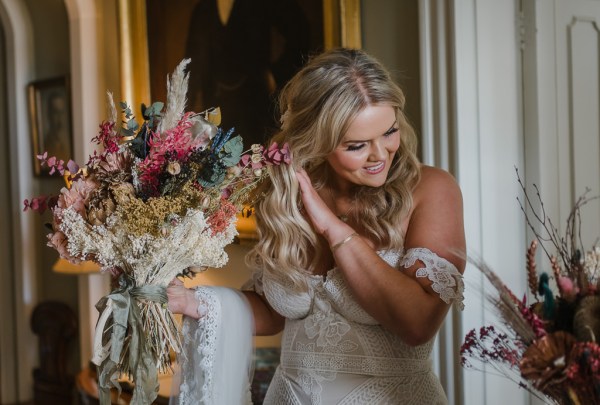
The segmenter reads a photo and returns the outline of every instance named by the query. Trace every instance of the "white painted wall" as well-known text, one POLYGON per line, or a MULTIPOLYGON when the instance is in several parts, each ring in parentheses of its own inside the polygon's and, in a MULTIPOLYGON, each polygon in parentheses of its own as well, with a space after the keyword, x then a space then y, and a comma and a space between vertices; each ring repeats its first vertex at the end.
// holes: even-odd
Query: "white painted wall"
POLYGON ((3 329, 1 334, 14 333, 14 347, 2 344, 2 371, 6 364, 8 372, 2 372, 2 401, 13 401, 30 398, 32 379, 31 372, 37 359, 36 350, 37 342, 29 327, 28 321, 36 301, 36 265, 35 260, 37 249, 34 236, 34 217, 22 213, 22 201, 34 194, 31 160, 19 158, 30 155, 29 129, 27 115, 26 85, 33 76, 32 28, 24 3, 17 0, 1 0, 0 5, 0 17, 6 40, 6 90, 8 102, 8 138, 10 174, 10 207, 13 228, 8 232, 2 234, 2 238, 7 237, 13 240, 14 267, 3 268, 2 271, 13 271, 14 283, 7 288, 13 288, 15 299, 13 305, 0 311, 13 311, 15 320, 14 330, 10 331, 3 329), (11 360, 17 363, 17 369, 10 368, 11 360))
MULTIPOLYGON (((10 173, 10 199, 7 204, 13 227, 2 233, 2 243, 9 237, 13 243, 14 266, 3 266, 1 280, 11 280, 10 285, 1 285, 0 291, 6 298, 5 289, 11 289, 15 299, 0 307, 3 325, 0 331, 0 403, 13 403, 30 401, 33 396, 33 383, 32 372, 38 361, 38 341, 30 329, 30 318, 33 308, 41 298, 39 284, 47 281, 40 279, 40 271, 50 271, 51 263, 37 259, 43 256, 44 243, 40 244, 37 235, 43 234, 39 219, 30 213, 22 213, 22 201, 40 193, 41 183, 32 174, 30 133, 27 112, 26 87, 31 81, 64 73, 66 64, 71 73, 74 126, 75 159, 84 163, 91 152, 91 138, 96 135, 99 121, 105 115, 103 99, 108 80, 115 89, 119 88, 116 46, 116 2, 85 0, 65 0, 69 23, 68 29, 62 22, 60 28, 69 32, 69 44, 58 44, 63 48, 71 48, 60 64, 52 59, 59 56, 41 43, 52 33, 43 34, 36 44, 33 26, 27 6, 40 7, 37 3, 29 3, 18 0, 0 0, 0 20, 6 41, 6 86, 8 130, 0 136, 7 138, 10 173), (109 28, 102 26, 103 17, 109 21, 109 28), (36 64, 35 55, 40 59, 36 64), (9 277, 5 272, 12 272, 9 277)), ((82 333, 84 343, 86 330, 93 327, 97 314, 93 306, 106 289, 106 280, 81 277, 79 293, 88 314, 82 333)), ((82 364, 88 365, 86 356, 82 356, 82 364)))
MULTIPOLYGON (((526 245, 525 224, 516 199, 520 192, 515 173, 515 166, 523 172, 523 148, 520 59, 519 12, 519 1, 471 0, 458 0, 453 3, 454 44, 458 167, 457 176, 464 194, 467 242, 470 255, 482 257, 519 296, 526 292, 524 261, 526 245)), ((487 368, 488 373, 466 370, 463 375, 464 404, 526 404, 529 395, 512 381, 494 376, 492 368, 487 368)), ((463 320, 463 336, 471 329, 497 322, 492 315, 493 311, 484 299, 485 284, 478 270, 469 265, 465 274, 467 290, 463 320)))

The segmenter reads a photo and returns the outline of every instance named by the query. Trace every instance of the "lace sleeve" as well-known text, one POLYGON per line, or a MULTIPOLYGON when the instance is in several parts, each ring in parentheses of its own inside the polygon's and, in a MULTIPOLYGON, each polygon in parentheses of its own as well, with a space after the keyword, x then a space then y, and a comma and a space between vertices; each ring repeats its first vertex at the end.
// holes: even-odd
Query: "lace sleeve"
POLYGON ((432 289, 437 293, 443 301, 449 304, 456 303, 462 311, 464 308, 463 297, 464 287, 463 276, 452 263, 426 248, 410 248, 401 260, 400 265, 406 268, 413 266, 418 260, 425 264, 425 267, 419 268, 416 273, 416 277, 427 278, 432 282, 432 289))

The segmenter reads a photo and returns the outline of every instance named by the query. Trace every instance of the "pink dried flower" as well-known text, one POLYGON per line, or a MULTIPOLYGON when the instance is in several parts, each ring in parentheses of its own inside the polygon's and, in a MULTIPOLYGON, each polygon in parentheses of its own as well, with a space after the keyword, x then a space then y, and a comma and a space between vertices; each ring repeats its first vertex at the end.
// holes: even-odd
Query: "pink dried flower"
POLYGON ((79 259, 70 255, 67 248, 68 241, 66 236, 62 231, 58 231, 47 235, 48 241, 46 245, 53 248, 59 253, 61 257, 71 262, 76 264, 82 262, 79 259))
POLYGON ((280 165, 281 163, 290 164, 291 162, 289 147, 288 143, 285 143, 280 149, 276 141, 264 152, 264 157, 267 164, 276 165, 280 165))
POLYGON ((55 225, 62 223, 62 210, 71 207, 73 207, 75 211, 85 219, 87 219, 87 203, 90 195, 99 185, 89 178, 80 178, 73 182, 70 189, 62 188, 55 207, 53 210, 55 225))
POLYGON ((155 133, 151 134, 149 142, 150 151, 144 161, 140 163, 139 167, 140 171, 139 177, 140 181, 149 193, 154 194, 158 192, 159 182, 158 177, 165 169, 168 162, 176 161, 181 164, 186 162, 191 152, 202 145, 203 140, 200 137, 194 138, 191 129, 194 123, 190 119, 192 113, 186 113, 174 128, 167 131, 163 134, 155 133))
POLYGON ((569 277, 561 276, 557 279, 557 283, 562 294, 568 300, 575 297, 579 291, 579 289, 573 282, 569 277))
POLYGON ((225 187, 221 192, 221 198, 226 200, 229 199, 233 192, 233 189, 230 187, 225 187))
POLYGON ((62 175, 64 175, 65 169, 64 164, 64 160, 61 160, 54 156, 48 157, 48 153, 46 151, 41 155, 36 156, 39 161, 42 168, 44 165, 48 166, 50 170, 49 173, 51 175, 58 171, 62 175))
POLYGON ((104 121, 99 125, 100 129, 99 134, 91 140, 98 144, 102 144, 104 149, 105 153, 113 153, 119 151, 119 136, 114 129, 116 123, 108 121, 104 121))
POLYGON ((39 197, 35 197, 30 201, 27 199, 24 200, 24 207, 23 211, 28 211, 26 210, 30 209, 39 213, 39 214, 43 214, 46 210, 48 208, 47 203, 48 197, 46 196, 37 196, 39 197))
POLYGON ((466 367, 471 366, 467 358, 472 358, 485 363, 501 362, 511 368, 517 368, 521 357, 521 353, 519 348, 514 341, 510 339, 507 335, 499 332, 493 326, 489 326, 480 328, 478 337, 475 329, 471 330, 466 336, 460 351, 461 357, 461 364, 466 367))
POLYGON ((208 218, 207 223, 209 224, 211 231, 213 235, 219 233, 223 232, 230 224, 232 219, 237 212, 237 208, 227 200, 221 199, 219 210, 214 213, 208 218))
MULTIPOLYGON (((534 311, 529 307, 524 305, 519 308, 521 313, 523 316, 531 326, 537 339, 546 335, 547 333, 545 328, 544 323, 534 311)), ((523 301, 525 303, 525 297, 523 301)))

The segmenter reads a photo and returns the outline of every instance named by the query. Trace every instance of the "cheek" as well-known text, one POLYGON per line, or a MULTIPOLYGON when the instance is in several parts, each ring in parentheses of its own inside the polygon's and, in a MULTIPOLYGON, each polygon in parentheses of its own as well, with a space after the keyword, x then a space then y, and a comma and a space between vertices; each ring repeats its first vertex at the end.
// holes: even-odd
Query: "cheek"
POLYGON ((363 166, 365 159, 358 153, 341 153, 337 153, 330 156, 329 161, 330 165, 336 172, 351 171, 359 170, 363 166))
POLYGON ((388 147, 388 151, 393 154, 394 153, 400 148, 400 135, 396 136, 392 139, 390 139, 390 142, 388 147))

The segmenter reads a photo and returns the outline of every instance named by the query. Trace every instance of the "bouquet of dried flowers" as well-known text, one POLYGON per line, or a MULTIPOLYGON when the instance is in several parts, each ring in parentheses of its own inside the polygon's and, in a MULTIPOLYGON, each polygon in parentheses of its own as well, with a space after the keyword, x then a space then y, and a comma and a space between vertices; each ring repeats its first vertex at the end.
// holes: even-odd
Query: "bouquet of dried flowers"
POLYGON ((103 147, 101 152, 94 152, 83 169, 71 160, 67 164, 46 154, 37 157, 53 173, 68 174, 70 188, 63 188, 58 196, 41 196, 25 202, 25 208, 41 212, 50 207, 52 214, 52 231, 48 236, 48 245, 56 249, 62 257, 74 263, 86 260, 97 262, 104 269, 118 269, 118 286, 97 304, 100 315, 96 330, 93 362, 98 366, 101 404, 110 404, 110 387, 120 388, 116 378, 127 374, 135 384, 132 404, 150 404, 156 398, 158 390, 158 373, 171 371, 170 349, 179 354, 181 346, 179 326, 167 308, 166 287, 173 278, 192 269, 223 266, 228 260, 224 248, 234 240, 236 215, 249 201, 249 192, 267 176, 266 165, 289 163, 287 144, 280 148, 276 143, 267 149, 257 144, 244 153, 241 137, 219 129, 220 114, 216 108, 201 113, 185 112, 188 77, 184 70, 189 61, 184 59, 167 81, 168 91, 167 105, 155 103, 148 107, 142 106, 144 122, 140 126, 127 104, 121 103, 124 119, 117 125, 117 111, 109 93, 110 118, 101 124, 95 142, 103 147))
POLYGON ((506 328, 499 326, 486 326, 468 333, 461 348, 461 360, 464 367, 473 368, 476 361, 488 364, 538 397, 557 404, 589 405, 600 404, 600 347, 596 339, 600 336, 600 246, 585 252, 579 231, 581 223, 580 211, 583 205, 599 197, 588 197, 589 189, 578 198, 568 218, 566 230, 563 237, 546 214, 539 190, 535 186, 539 207, 537 211, 527 192, 523 183, 519 177, 519 183, 524 192, 524 201, 519 201, 528 225, 536 237, 531 243, 527 251, 526 265, 530 292, 533 302, 528 304, 526 297, 519 299, 483 261, 471 260, 483 273, 495 289, 496 294, 489 296, 506 328), (552 274, 538 273, 535 259, 536 251, 541 246, 549 261, 552 274), (548 248, 557 251, 553 255, 548 248))

